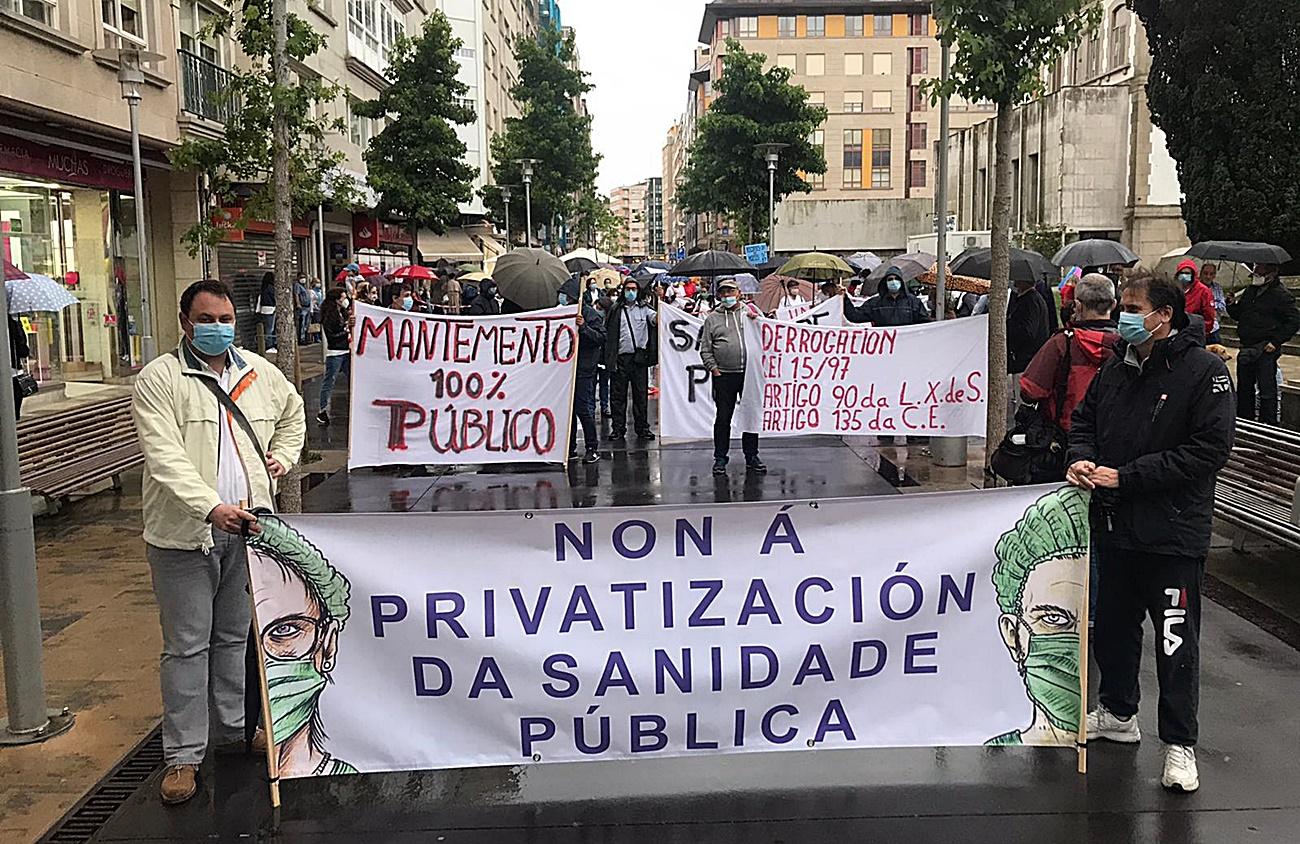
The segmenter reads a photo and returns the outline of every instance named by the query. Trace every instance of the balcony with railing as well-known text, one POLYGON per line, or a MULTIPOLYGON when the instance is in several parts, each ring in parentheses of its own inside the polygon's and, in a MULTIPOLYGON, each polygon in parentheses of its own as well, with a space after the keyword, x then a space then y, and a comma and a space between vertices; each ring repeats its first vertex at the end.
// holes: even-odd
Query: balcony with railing
POLYGON ((236 105, 229 96, 233 75, 221 66, 187 50, 178 50, 178 57, 181 70, 182 86, 182 110, 187 113, 211 121, 224 124, 233 116, 236 105))

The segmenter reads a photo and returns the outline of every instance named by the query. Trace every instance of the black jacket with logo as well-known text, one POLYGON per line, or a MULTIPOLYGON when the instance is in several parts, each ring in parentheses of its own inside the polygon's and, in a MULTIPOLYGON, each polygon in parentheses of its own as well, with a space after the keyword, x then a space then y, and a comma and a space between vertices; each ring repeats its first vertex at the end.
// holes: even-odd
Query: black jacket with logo
POLYGON ((1097 490, 1093 497, 1093 533, 1121 549, 1187 557, 1203 557, 1208 553, 1212 529, 1215 477, 1228 460, 1235 434, 1236 399, 1228 370, 1220 358, 1205 350, 1203 334, 1194 326, 1156 344, 1142 368, 1126 361, 1129 345, 1119 342, 1113 358, 1104 364, 1072 417, 1068 463, 1087 461, 1119 471, 1119 490, 1097 490))
POLYGON ((1261 346, 1271 343, 1280 348, 1300 331, 1300 315, 1293 295, 1278 280, 1272 280, 1268 284, 1250 287, 1240 294, 1235 303, 1228 306, 1228 313, 1237 323, 1238 334, 1243 347, 1261 346))

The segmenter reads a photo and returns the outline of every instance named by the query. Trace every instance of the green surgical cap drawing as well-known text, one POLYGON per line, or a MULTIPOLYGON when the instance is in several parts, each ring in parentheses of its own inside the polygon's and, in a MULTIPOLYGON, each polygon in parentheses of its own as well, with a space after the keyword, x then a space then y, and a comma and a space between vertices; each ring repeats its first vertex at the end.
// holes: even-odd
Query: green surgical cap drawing
POLYGON ((992 576, 1000 611, 999 628, 1004 642, 1021 675, 1034 710, 1033 722, 1027 727, 989 739, 988 745, 1070 745, 1076 741, 1082 707, 1079 626, 1084 615, 1089 548, 1088 495, 1080 490, 1065 487, 1042 497, 1029 507, 1013 529, 1002 535, 995 550, 997 560, 992 576))
POLYGON ((356 769, 325 751, 325 735, 319 712, 319 701, 335 665, 339 636, 350 615, 350 583, 301 533, 271 514, 259 517, 260 533, 248 537, 249 563, 255 586, 256 617, 260 625, 260 641, 265 660, 272 735, 277 749, 281 776, 321 776, 356 773, 356 769))

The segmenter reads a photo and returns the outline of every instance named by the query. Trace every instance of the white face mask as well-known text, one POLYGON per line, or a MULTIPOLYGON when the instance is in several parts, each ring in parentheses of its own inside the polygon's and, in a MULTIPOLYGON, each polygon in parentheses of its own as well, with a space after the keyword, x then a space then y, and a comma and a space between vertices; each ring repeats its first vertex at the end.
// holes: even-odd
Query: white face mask
POLYGON ((1268 282, 1268 278, 1264 276, 1258 275, 1253 275, 1251 282, 1253 286, 1265 286, 1268 282))

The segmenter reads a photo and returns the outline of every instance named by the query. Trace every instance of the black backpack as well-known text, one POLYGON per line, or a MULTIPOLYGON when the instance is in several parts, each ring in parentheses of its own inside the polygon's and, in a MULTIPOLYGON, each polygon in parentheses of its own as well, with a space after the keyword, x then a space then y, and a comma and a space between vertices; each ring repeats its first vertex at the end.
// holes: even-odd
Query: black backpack
MULTIPOLYGON (((1047 419, 1046 410, 1037 404, 1025 404, 1017 410, 1014 427, 1005 437, 990 459, 990 466, 995 474, 1016 486, 1064 482, 1067 466, 1068 434, 1054 419, 1047 419)), ((1068 330, 1064 335, 1066 339, 1065 354, 1057 374, 1056 409, 1064 407, 1068 389, 1074 333, 1068 330)))

